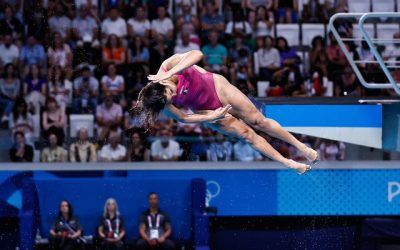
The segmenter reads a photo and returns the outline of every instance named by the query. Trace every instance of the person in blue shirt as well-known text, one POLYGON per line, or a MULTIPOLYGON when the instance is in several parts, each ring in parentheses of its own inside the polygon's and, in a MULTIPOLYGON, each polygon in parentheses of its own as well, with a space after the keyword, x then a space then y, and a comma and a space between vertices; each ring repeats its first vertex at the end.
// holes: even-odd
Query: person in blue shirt
POLYGON ((45 51, 43 46, 37 42, 36 38, 32 35, 30 35, 27 39, 26 45, 24 45, 21 49, 20 58, 20 62, 25 68, 25 66, 29 66, 35 64, 40 68, 45 65, 46 57, 45 51))
POLYGON ((225 75, 227 72, 227 66, 226 68, 227 61, 228 51, 226 47, 218 42, 218 40, 219 36, 217 31, 214 30, 209 33, 208 39, 209 37, 209 44, 203 46, 202 51, 204 55, 203 60, 204 67, 207 71, 211 71, 217 73, 221 73, 225 75))

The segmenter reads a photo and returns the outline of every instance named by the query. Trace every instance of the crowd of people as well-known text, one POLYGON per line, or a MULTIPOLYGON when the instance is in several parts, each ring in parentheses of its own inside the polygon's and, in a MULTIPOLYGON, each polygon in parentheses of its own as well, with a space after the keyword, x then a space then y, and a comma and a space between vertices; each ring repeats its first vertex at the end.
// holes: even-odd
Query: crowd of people
MULTIPOLYGON (((222 74, 246 95, 257 96, 257 81, 270 81, 267 96, 321 96, 326 95, 325 80, 333 81, 333 96, 394 95, 390 90, 366 90, 358 81, 332 35, 318 36, 313 39, 308 62, 301 61, 295 46, 290 46, 284 37, 275 37, 276 23, 326 23, 333 13, 346 10, 346 1, 312 0, 300 8, 298 1, 262 0, 179 0, 143 1, 139 0, 115 1, 82 0, 28 1, 2 1, 0 17, 0 82, 1 126, 11 131, 14 145, 10 151, 10 158, 14 161, 31 161, 36 150, 40 150, 40 160, 44 162, 63 161, 79 162, 87 161, 198 160, 263 160, 264 158, 240 142, 233 142, 201 126, 180 124, 161 117, 156 127, 145 135, 138 127, 141 118, 131 116, 129 110, 136 99, 139 91, 147 82, 146 75, 157 72, 161 62, 175 53, 182 53, 199 48, 204 54, 202 65, 205 69, 222 74), (87 129, 80 127, 77 135, 70 135, 67 128, 70 114, 94 114, 96 126, 96 141, 89 138, 87 129), (35 117, 40 117, 40 141, 46 141, 46 146, 38 141, 34 134, 35 117), (303 64, 310 65, 305 71, 303 64)), ((364 44, 357 48, 356 43, 348 41, 347 45, 356 59, 367 60, 372 56, 364 44)), ((361 65, 367 79, 380 80, 383 76, 375 64, 361 65)), ((382 52, 386 58, 395 59, 400 55, 400 47, 389 46, 382 52)), ((352 37, 352 26, 346 22, 339 22, 338 28, 344 37, 352 37)), ((318 140, 314 142, 318 148, 322 143, 318 140)), ((394 69, 393 76, 398 77, 399 73, 394 69)), ((287 144, 277 148, 284 151, 287 144)))

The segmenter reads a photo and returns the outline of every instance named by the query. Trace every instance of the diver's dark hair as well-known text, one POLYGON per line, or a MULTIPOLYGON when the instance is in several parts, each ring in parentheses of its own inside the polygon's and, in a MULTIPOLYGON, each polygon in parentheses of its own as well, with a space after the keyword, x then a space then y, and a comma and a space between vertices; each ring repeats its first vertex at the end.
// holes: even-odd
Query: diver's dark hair
POLYGON ((164 108, 167 103, 167 99, 165 94, 166 86, 159 83, 149 83, 141 90, 138 96, 138 99, 135 106, 131 109, 131 113, 135 116, 143 116, 143 120, 142 125, 146 130, 153 126, 159 114, 164 108))

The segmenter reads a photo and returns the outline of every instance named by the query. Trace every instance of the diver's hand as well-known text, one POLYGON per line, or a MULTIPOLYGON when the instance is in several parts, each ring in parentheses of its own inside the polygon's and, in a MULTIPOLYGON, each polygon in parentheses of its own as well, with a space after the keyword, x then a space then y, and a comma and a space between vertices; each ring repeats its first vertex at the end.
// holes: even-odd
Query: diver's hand
POLYGON ((153 82, 153 83, 162 81, 170 78, 171 76, 172 78, 172 74, 168 72, 161 72, 156 75, 148 75, 147 77, 149 81, 153 82))
POLYGON ((228 113, 232 108, 233 107, 229 104, 223 107, 221 107, 215 110, 214 111, 212 115, 212 121, 220 120, 221 119, 225 118, 228 113))

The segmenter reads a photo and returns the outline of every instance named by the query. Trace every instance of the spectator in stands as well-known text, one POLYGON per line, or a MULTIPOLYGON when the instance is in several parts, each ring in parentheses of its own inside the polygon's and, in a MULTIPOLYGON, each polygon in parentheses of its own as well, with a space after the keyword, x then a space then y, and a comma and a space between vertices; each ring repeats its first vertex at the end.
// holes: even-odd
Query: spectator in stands
MULTIPOLYGON (((26 68, 34 64, 41 68, 45 66, 46 58, 46 56, 44 48, 41 44, 37 42, 36 38, 32 35, 29 35, 27 39, 26 45, 24 45, 21 49, 20 57, 20 61, 22 68, 26 68)), ((24 74, 26 71, 25 69, 24 74)))
MULTIPOLYGON (((394 61, 389 64, 395 64, 396 58, 400 57, 400 43, 395 43, 391 44, 387 44, 383 53, 383 56, 385 60, 394 61)), ((397 32, 393 34, 393 39, 397 39, 396 40, 400 39, 400 32, 397 32)))
POLYGON ((312 43, 312 47, 309 53, 310 63, 310 73, 317 72, 315 71, 320 72, 322 73, 324 77, 328 77, 328 60, 326 52, 325 43, 324 39, 320 36, 317 36, 313 38, 312 43))
POLYGON ((207 161, 207 157, 209 150, 210 143, 213 139, 213 131, 209 128, 202 126, 201 129, 201 133, 199 139, 199 140, 194 141, 191 145, 191 156, 190 156, 192 161, 207 161))
POLYGON ((274 4, 274 8, 276 11, 277 18, 279 23, 295 23, 297 22, 298 10, 298 1, 296 0, 275 0, 274 4))
POLYGON ((131 43, 130 42, 129 55, 129 61, 131 65, 130 68, 135 75, 136 79, 141 78, 148 75, 149 73, 149 66, 148 68, 150 57, 150 53, 148 49, 145 45, 143 40, 144 39, 139 36, 134 36, 131 43))
POLYGON ((209 44, 206 45, 202 47, 202 51, 204 55, 203 60, 204 68, 208 71, 224 73, 226 74, 227 70, 227 68, 226 68, 228 52, 225 46, 219 43, 218 42, 218 32, 216 31, 210 31, 209 34, 209 44))
POLYGON ((149 209, 143 212, 140 218, 139 231, 141 237, 136 243, 136 249, 141 250, 160 249, 171 250, 175 249, 175 243, 169 239, 172 233, 172 229, 171 222, 169 217, 164 211, 159 208, 159 198, 157 193, 151 192, 148 196, 149 205, 149 209))
POLYGON ((47 17, 47 9, 43 7, 43 1, 35 1, 29 2, 28 0, 28 2, 24 2, 24 7, 26 8, 25 15, 25 21, 27 28, 27 34, 36 37, 39 41, 43 43, 44 42, 47 31, 48 26, 47 17), (29 6, 29 3, 33 3, 33 6, 29 6))
POLYGON ((20 131, 16 131, 13 135, 14 135, 14 145, 10 148, 9 153, 10 160, 13 162, 32 162, 33 160, 33 147, 25 142, 25 138, 24 133, 20 131))
POLYGON ((130 142, 128 147, 127 160, 130 161, 149 161, 150 159, 150 151, 146 146, 146 140, 143 132, 137 129, 132 131, 130 138, 130 142))
POLYGON ((20 98, 16 100, 16 101, 9 119, 9 124, 8 126, 12 133, 13 134, 14 134, 19 131, 23 133, 28 144, 32 144, 33 121, 31 115, 28 111, 28 107, 24 99, 20 98))
POLYGON ((12 38, 15 40, 19 40, 21 37, 23 33, 23 26, 21 22, 14 15, 12 7, 13 6, 7 5, 4 8, 4 19, 0 19, 0 34, 2 35, 7 34, 11 34, 12 38))
POLYGON ((274 36, 274 22, 275 24, 274 14, 272 11, 268 11, 265 6, 262 5, 257 7, 256 12, 256 18, 255 29, 256 37, 274 36))
POLYGON ((176 44, 179 45, 183 42, 181 41, 182 33, 185 33, 190 35, 189 40, 190 42, 195 43, 198 47, 200 44, 200 40, 198 35, 198 31, 200 27, 200 22, 197 16, 196 17, 196 12, 192 12, 192 10, 196 7, 195 5, 191 5, 191 0, 182 0, 181 3, 182 9, 182 13, 178 14, 177 18, 176 19, 176 31, 177 35, 176 44))
POLYGON ((42 119, 43 133, 46 138, 53 134, 57 136, 57 141, 61 146, 64 141, 64 128, 66 119, 65 117, 65 113, 57 104, 56 100, 52 97, 48 97, 46 101, 45 108, 47 109, 43 112, 42 119))
POLYGON ((345 151, 346 145, 342 142, 335 141, 329 140, 322 140, 324 141, 320 144, 319 153, 320 151, 321 160, 325 161, 334 161, 336 160, 341 161, 345 159, 345 151))
POLYGON ((330 45, 326 48, 326 53, 328 61, 327 68, 328 74, 328 78, 334 81, 338 74, 343 71, 345 67, 347 64, 347 59, 346 59, 344 54, 338 44, 331 32, 329 35, 331 41, 330 45))
POLYGON ((204 3, 205 14, 201 17, 201 32, 202 39, 207 39, 205 38, 209 37, 209 32, 214 31, 216 31, 216 35, 217 34, 224 31, 225 27, 224 17, 222 15, 218 14, 216 5, 214 1, 212 0, 205 0, 204 3))
POLYGON ((334 91, 335 91, 334 95, 337 96, 361 96, 364 94, 364 90, 361 86, 361 84, 353 71, 350 67, 346 67, 334 83, 335 87, 334 91))
POLYGON ((208 159, 208 161, 231 161, 232 157, 232 155, 233 147, 231 142, 225 139, 224 135, 220 134, 221 133, 216 133, 215 136, 215 141, 210 144, 208 159))
POLYGON ((273 7, 273 0, 244 0, 245 4, 245 7, 249 10, 254 11, 259 7, 263 7, 267 9, 272 9, 273 7))
POLYGON ((87 65, 81 68, 81 76, 75 79, 73 86, 74 92, 74 96, 72 106, 73 113, 84 113, 88 111, 90 112, 95 112, 97 104, 97 98, 99 94, 99 83, 97 79, 93 77, 90 69, 87 65))
POLYGON ((239 33, 246 37, 246 38, 251 36, 250 35, 254 32, 253 31, 250 25, 246 20, 244 16, 243 11, 242 9, 241 9, 234 12, 232 21, 228 22, 225 28, 225 33, 227 38, 232 39, 233 39, 235 34, 239 33))
POLYGON ((0 105, 3 110, 3 115, 0 122, 8 122, 9 116, 13 109, 15 101, 20 95, 20 91, 21 89, 20 84, 20 80, 16 77, 17 72, 13 64, 7 64, 4 68, 4 73, 2 78, 0 78, 0 105))
POLYGON ((62 147, 58 145, 59 143, 56 134, 50 133, 49 134, 47 138, 48 140, 48 146, 43 149, 41 155, 41 162, 65 162, 66 160, 66 150, 62 147))
POLYGON ((281 66, 284 67, 291 67, 298 68, 299 66, 300 60, 298 56, 294 47, 291 48, 288 44, 287 40, 283 37, 278 37, 276 40, 276 44, 278 51, 279 49, 281 60, 281 66))
POLYGON ((247 143, 244 141, 240 140, 234 144, 233 149, 234 155, 234 159, 237 161, 247 162, 254 161, 261 161, 263 158, 261 154, 257 151, 255 150, 247 143))
POLYGON ((5 33, 3 39, 3 43, 0 44, 0 67, 5 65, 10 64, 18 65, 19 54, 19 50, 17 46, 13 43, 13 39, 11 34, 9 33, 5 33))
POLYGON ((54 16, 50 17, 48 21, 49 29, 50 32, 53 33, 57 32, 61 36, 62 40, 67 41, 70 39, 71 32, 72 26, 72 22, 70 18, 66 15, 66 9, 60 1, 57 5, 56 3, 54 16))
POLYGON ((114 34, 110 34, 107 38, 107 41, 104 48, 103 49, 102 56, 103 60, 102 61, 104 65, 106 65, 110 63, 114 63, 116 65, 121 65, 126 63, 126 49, 122 44, 120 38, 114 34))
POLYGON ((238 79, 251 78, 253 74, 251 69, 253 68, 252 63, 253 61, 252 52, 248 46, 244 44, 244 33, 238 32, 233 35, 234 43, 230 49, 229 47, 229 61, 228 66, 229 64, 230 79, 232 83, 236 83, 238 79), (245 68, 245 72, 241 72, 241 70, 239 70, 245 68), (244 73, 244 75, 241 74, 244 73))
POLYGON ((154 42, 152 47, 150 47, 150 72, 156 72, 163 61, 171 56, 172 56, 173 48, 169 45, 171 44, 167 42, 164 37, 160 35, 161 36, 157 36, 154 42))
POLYGON ((258 63, 259 68, 258 69, 259 74, 258 77, 261 80, 265 80, 270 81, 274 73, 280 68, 281 64, 281 60, 279 51, 274 47, 274 39, 270 36, 266 36, 265 39, 262 37, 257 38, 257 44, 258 50, 256 51, 256 55, 258 63))
POLYGON ((115 101, 119 101, 120 105, 125 106, 126 106, 125 101, 124 93, 125 89, 125 83, 124 79, 122 75, 117 74, 117 68, 115 64, 114 63, 110 63, 107 67, 107 75, 103 76, 101 79, 101 86, 103 93, 108 93, 113 97, 115 101))
MULTIPOLYGON (((138 116, 131 112, 127 111, 124 115, 124 126, 123 126, 125 130, 131 129, 133 128, 137 128, 141 127, 143 117, 141 116, 142 115, 138 116)), ((136 103, 137 100, 132 100, 131 103, 131 107, 133 107, 136 103)))
POLYGON ((149 20, 146 17, 146 15, 144 6, 138 6, 135 11, 135 17, 129 19, 128 22, 128 32, 130 37, 133 37, 138 36, 144 39, 149 37, 150 35, 151 28, 149 20))
POLYGON ((126 152, 126 147, 120 144, 119 145, 120 138, 120 134, 117 132, 110 132, 108 139, 109 139, 109 144, 104 145, 99 152, 99 161, 104 162, 115 162, 124 161, 126 160, 127 150, 126 152))
POLYGON ((175 15, 179 16, 184 15, 186 14, 184 13, 188 13, 192 15, 196 15, 198 13, 197 8, 199 1, 195 0, 174 0, 175 10, 175 15))
POLYGON ((305 24, 306 23, 325 23, 328 19, 328 13, 323 3, 322 2, 321 4, 319 0, 310 0, 308 3, 303 5, 302 18, 305 24))
POLYGON ((119 132, 123 116, 122 112, 122 108, 120 105, 113 102, 113 97, 110 92, 106 92, 104 98, 103 103, 99 106, 97 106, 96 111, 96 118, 97 124, 99 128, 98 134, 100 140, 104 140, 104 139, 109 137, 110 132, 114 131, 115 132, 119 132))
POLYGON ((72 99, 72 93, 73 89, 71 81, 70 82, 67 78, 66 80, 66 74, 62 67, 60 65, 56 65, 51 68, 49 72, 50 75, 47 90, 47 94, 49 97, 53 97, 57 102, 58 105, 64 110, 71 103, 72 99))
POLYGON ((86 128, 82 127, 78 130, 77 135, 77 140, 76 142, 71 144, 70 147, 69 151, 70 161, 73 162, 94 162, 97 160, 96 153, 95 145, 88 140, 88 131, 86 128))
POLYGON ((187 32, 182 32, 181 35, 181 44, 176 44, 175 48, 174 49, 174 54, 183 53, 190 52, 188 51, 194 50, 198 50, 200 49, 199 45, 190 41, 190 34, 187 32))
POLYGON ((125 39, 127 35, 127 26, 126 22, 122 17, 121 19, 120 14, 118 9, 114 7, 109 10, 109 13, 108 18, 104 19, 102 23, 101 29, 103 38, 107 38, 109 35, 114 34, 121 39, 125 39))
POLYGON ((96 48, 100 46, 99 40, 97 39, 98 29, 98 25, 95 18, 90 15, 90 8, 86 5, 80 5, 79 10, 79 15, 76 16, 72 23, 72 32, 74 39, 76 39, 78 47, 82 47, 86 43, 91 45, 91 47, 96 48))
POLYGON ((100 244, 102 250, 120 250, 125 249, 123 240, 125 236, 125 225, 124 220, 120 213, 118 205, 114 198, 108 198, 105 203, 103 211, 103 215, 101 219, 100 224, 97 231, 101 241, 100 244))
POLYGON ((173 32, 174 26, 172 20, 168 17, 166 15, 166 11, 165 6, 159 6, 157 10, 157 12, 158 18, 151 21, 151 29, 152 35, 153 37, 157 37, 158 35, 162 35, 167 41, 171 41, 173 37, 173 32))
POLYGON ((171 139, 172 133, 169 129, 163 129, 157 133, 159 134, 157 136, 160 138, 156 140, 151 144, 151 152, 152 160, 155 161, 177 161, 180 155, 181 155, 181 151, 179 143, 174 140, 171 139))
POLYGON ((49 47, 47 52, 48 56, 48 64, 51 66, 56 66, 67 67, 72 65, 73 57, 73 55, 69 45, 65 43, 61 35, 62 34, 58 32, 54 32, 52 38, 51 43, 49 47))
POLYGON ((69 250, 74 249, 75 250, 83 249, 83 243, 79 240, 82 236, 83 229, 80 223, 78 218, 74 216, 73 209, 69 201, 63 199, 60 203, 59 213, 52 226, 51 227, 50 232, 52 249, 69 250))

